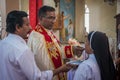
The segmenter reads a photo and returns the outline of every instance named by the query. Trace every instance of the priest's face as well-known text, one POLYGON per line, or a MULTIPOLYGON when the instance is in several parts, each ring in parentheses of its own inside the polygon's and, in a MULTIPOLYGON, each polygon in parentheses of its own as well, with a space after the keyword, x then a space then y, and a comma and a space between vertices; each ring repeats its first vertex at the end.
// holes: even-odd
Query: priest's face
POLYGON ((40 23, 47 29, 51 30, 52 29, 56 19, 55 11, 48 11, 47 13, 46 11, 46 16, 45 16, 40 19, 40 23))

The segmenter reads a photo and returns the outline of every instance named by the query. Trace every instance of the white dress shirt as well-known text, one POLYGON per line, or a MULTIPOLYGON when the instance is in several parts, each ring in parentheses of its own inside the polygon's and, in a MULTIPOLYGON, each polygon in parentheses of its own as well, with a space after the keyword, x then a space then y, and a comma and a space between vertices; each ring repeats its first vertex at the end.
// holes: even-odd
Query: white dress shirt
POLYGON ((26 44, 25 40, 20 37, 20 36, 13 34, 9 34, 4 40, 0 41, 0 80, 52 80, 53 74, 54 73, 50 70, 46 71, 40 71, 36 65, 34 58, 34 55, 33 54, 26 44))
POLYGON ((79 65, 79 66, 76 71, 74 77, 74 79, 72 80, 101 80, 100 72, 99 67, 98 65, 95 57, 94 54, 90 54, 88 59, 84 61, 80 64, 79 65))

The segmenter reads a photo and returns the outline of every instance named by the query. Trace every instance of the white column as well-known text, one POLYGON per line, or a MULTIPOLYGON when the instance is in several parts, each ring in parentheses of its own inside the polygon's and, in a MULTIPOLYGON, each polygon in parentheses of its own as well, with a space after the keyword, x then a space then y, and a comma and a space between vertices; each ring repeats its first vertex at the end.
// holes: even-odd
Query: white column
POLYGON ((117 14, 119 14, 120 12, 120 0, 117 0, 117 14))
POLYGON ((0 37, 4 38, 6 34, 5 27, 6 29, 6 0, 0 0, 0 7, 1 15, 2 19, 1 17, 2 22, 1 20, 2 24, 2 28, 3 28, 2 32, 2 36, 0 37))

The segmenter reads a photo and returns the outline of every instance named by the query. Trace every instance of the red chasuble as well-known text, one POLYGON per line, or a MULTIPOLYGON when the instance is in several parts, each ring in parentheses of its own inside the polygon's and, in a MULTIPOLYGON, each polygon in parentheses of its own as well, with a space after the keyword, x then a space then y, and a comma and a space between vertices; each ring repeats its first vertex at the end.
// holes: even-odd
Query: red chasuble
MULTIPOLYGON (((55 38, 55 36, 51 37, 48 33, 41 25, 37 25, 36 29, 34 30, 36 31, 43 35, 46 43, 46 47, 49 55, 49 57, 53 64, 55 69, 61 66, 62 66, 63 62, 62 61, 61 54, 59 49, 56 45, 56 44, 53 40, 52 38, 55 38)), ((58 76, 59 80, 65 80, 66 79, 64 74, 62 73, 61 72, 58 76)))

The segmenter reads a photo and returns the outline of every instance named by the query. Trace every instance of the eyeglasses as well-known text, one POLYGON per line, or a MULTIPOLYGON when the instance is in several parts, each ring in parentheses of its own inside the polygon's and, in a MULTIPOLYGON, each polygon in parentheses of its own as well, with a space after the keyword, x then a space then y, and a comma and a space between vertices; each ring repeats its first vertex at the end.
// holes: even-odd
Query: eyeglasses
POLYGON ((50 20, 55 20, 56 18, 57 17, 50 16, 48 17, 43 17, 50 20))

